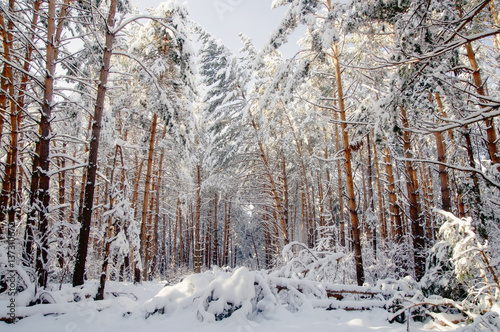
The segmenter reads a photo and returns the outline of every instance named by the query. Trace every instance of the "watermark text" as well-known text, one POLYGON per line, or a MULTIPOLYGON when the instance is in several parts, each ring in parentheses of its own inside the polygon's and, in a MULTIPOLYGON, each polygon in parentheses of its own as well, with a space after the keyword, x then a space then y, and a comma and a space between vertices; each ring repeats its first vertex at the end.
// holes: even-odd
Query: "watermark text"
POLYGON ((223 21, 226 17, 227 14, 233 12, 237 7, 243 3, 243 0, 214 0, 213 2, 213 6, 220 20, 223 21))
POLYGON ((15 224, 13 221, 8 223, 7 254, 8 262, 6 281, 8 286, 8 290, 9 302, 7 306, 7 314, 10 318, 14 320, 16 316, 16 302, 17 282, 16 259, 15 231, 15 224))

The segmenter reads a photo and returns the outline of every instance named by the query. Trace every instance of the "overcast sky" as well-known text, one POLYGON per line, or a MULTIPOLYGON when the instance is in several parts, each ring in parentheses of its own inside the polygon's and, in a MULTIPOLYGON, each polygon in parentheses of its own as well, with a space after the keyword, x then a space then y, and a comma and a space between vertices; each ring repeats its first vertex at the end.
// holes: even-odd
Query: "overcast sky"
MULTIPOLYGON (((187 2, 191 19, 197 22, 218 38, 236 54, 241 47, 238 35, 241 32, 250 37, 259 50, 268 39, 271 32, 275 30, 285 9, 284 7, 272 10, 271 7, 272 0, 178 0, 179 3, 187 2)), ((131 0, 132 4, 138 6, 140 11, 146 8, 156 7, 163 0, 131 0)), ((286 56, 291 56, 297 48, 296 44, 297 36, 289 45, 285 45, 280 50, 286 56)))

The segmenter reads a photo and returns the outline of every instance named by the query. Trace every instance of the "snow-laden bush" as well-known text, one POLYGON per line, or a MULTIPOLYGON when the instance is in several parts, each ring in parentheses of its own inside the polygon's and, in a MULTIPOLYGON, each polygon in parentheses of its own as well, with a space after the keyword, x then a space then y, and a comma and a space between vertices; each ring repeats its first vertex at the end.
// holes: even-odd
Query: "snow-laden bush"
POLYGON ((259 315, 265 316, 272 313, 279 308, 294 312, 305 309, 322 308, 327 310, 340 309, 361 310, 376 307, 383 308, 388 304, 380 290, 360 286, 335 284, 290 276, 285 277, 273 272, 263 271, 249 271, 245 266, 232 271, 226 271, 217 268, 211 271, 186 277, 181 283, 166 287, 152 299, 146 302, 144 306, 146 317, 156 313, 171 315, 182 310, 188 310, 193 311, 199 320, 211 322, 234 316, 252 319, 259 315))
POLYGON ((425 295, 438 295, 455 300, 463 300, 467 295, 467 291, 456 276, 452 262, 453 248, 450 242, 446 241, 439 241, 430 249, 426 264, 426 273, 421 280, 422 289, 425 295))
POLYGON ((16 304, 22 306, 29 304, 35 296, 35 292, 34 275, 31 270, 18 264, 17 262, 13 263, 8 258, 7 245, 0 245, 0 303, 4 303, 1 301, 9 301, 9 299, 13 297, 11 293, 15 292, 16 304))
POLYGON ((336 252, 324 250, 309 249, 304 244, 297 242, 292 242, 284 247, 282 252, 283 266, 270 274, 270 275, 281 277, 299 279, 305 279, 330 283, 353 284, 356 282, 354 261, 352 253, 348 254, 341 252, 336 252))
POLYGON ((166 314, 189 308, 193 308, 199 320, 211 322, 218 321, 233 315, 242 315, 246 317, 264 311, 268 312, 276 306, 276 296, 258 272, 251 272, 244 266, 231 273, 220 269, 215 269, 210 272, 190 275, 177 285, 167 286, 152 299, 145 303, 146 316, 155 313, 162 313, 166 314))
POLYGON ((368 284, 375 284, 380 280, 391 279, 404 280, 412 269, 411 266, 412 259, 411 250, 408 244, 410 242, 405 240, 400 243, 388 241, 383 245, 383 250, 378 250, 377 255, 374 257, 372 248, 365 246, 363 248, 363 258, 365 266, 365 279, 368 284))
POLYGON ((458 300, 463 300, 464 308, 477 313, 483 313, 491 310, 492 304, 500 299, 500 286, 498 280, 498 266, 492 264, 491 249, 488 241, 480 238, 475 229, 471 218, 461 219, 448 212, 437 211, 447 219, 440 228, 440 233, 442 240, 433 247, 427 263, 427 272, 422 281, 422 287, 428 292, 438 293, 444 296, 448 296, 458 300))

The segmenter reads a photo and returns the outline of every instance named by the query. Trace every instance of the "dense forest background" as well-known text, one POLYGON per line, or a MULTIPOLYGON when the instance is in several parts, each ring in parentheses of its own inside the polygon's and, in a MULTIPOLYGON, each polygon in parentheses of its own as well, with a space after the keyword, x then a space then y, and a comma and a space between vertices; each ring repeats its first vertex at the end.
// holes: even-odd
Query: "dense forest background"
MULTIPOLYGON (((236 55, 203 28, 190 20, 186 6, 170 0, 144 15, 132 12, 126 0, 0 0, 1 55, 0 126, 0 248, 2 271, 16 269, 22 288, 35 291, 53 284, 83 285, 85 279, 101 279, 97 298, 102 298, 106 280, 135 281, 172 278, 218 266, 266 269, 281 265, 283 247, 304 246, 316 252, 336 253, 341 271, 330 281, 346 284, 374 284, 380 279, 412 277, 430 292, 454 298, 482 294, 490 298, 498 296, 500 194, 498 137, 500 53, 499 1, 495 0, 357 0, 337 2, 328 0, 274 0, 271 5, 288 7, 264 48, 242 35, 242 52, 236 55), (296 55, 287 60, 277 51, 299 24, 308 27, 296 55)), ((5 278, 0 283, 0 292, 7 290, 5 278)))

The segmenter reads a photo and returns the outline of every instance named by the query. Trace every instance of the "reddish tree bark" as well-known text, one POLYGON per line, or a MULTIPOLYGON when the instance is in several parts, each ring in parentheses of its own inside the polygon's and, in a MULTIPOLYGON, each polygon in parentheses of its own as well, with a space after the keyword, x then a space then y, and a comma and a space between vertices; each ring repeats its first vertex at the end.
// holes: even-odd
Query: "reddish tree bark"
POLYGON ((148 208, 150 191, 152 170, 153 164, 153 157, 157 124, 157 116, 158 115, 154 114, 151 129, 150 143, 149 145, 147 166, 145 183, 142 212, 140 232, 140 251, 142 259, 143 264, 143 268, 142 272, 144 281, 148 279, 148 262, 149 264, 148 254, 149 244, 147 240, 148 234, 148 208))
POLYGON ((347 122, 345 109, 340 65, 338 57, 339 56, 337 44, 333 44, 334 58, 335 74, 336 78, 338 102, 341 124, 345 163, 344 162, 346 173, 346 181, 349 203, 349 209, 353 238, 353 243, 356 267, 357 281, 358 285, 363 285, 365 279, 361 249, 361 244, 359 224, 357 209, 353 176, 352 165, 351 148, 349 142, 349 138, 347 130, 347 122))
MULTIPOLYGON (((419 185, 416 170, 411 160, 413 157, 411 147, 410 134, 408 130, 405 130, 403 134, 403 145, 406 161, 405 161, 407 177, 407 191, 409 202, 409 215, 411 224, 413 244, 415 268, 415 275, 418 282, 423 276, 425 272, 425 259, 424 255, 425 247, 425 243, 424 230, 421 224, 421 218, 420 214, 421 208, 419 198, 419 185)), ((404 107, 400 107, 403 126, 405 129, 409 129, 407 113, 404 107)))
POLYGON ((194 273, 201 273, 201 266, 202 258, 200 229, 201 227, 201 165, 197 165, 196 170, 197 182, 195 214, 194 227, 195 234, 194 235, 194 273))

